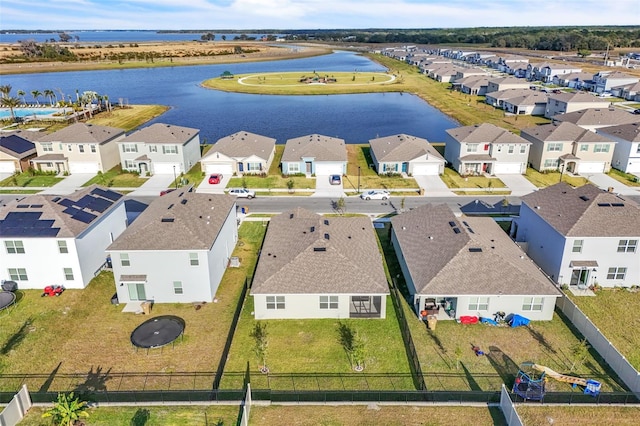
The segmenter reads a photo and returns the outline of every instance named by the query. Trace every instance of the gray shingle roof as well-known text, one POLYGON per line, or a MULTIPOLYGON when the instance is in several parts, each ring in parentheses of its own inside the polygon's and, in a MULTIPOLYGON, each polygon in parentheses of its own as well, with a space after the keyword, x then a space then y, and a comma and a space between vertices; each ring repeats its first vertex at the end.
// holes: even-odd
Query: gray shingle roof
POLYGON ((527 256, 491 218, 471 217, 456 217, 447 205, 427 204, 392 218, 391 222, 404 258, 418 294, 443 295, 559 295, 555 287, 527 256))
POLYGON ((127 143, 141 143, 139 142, 158 144, 164 143, 169 144, 177 144, 182 145, 188 142, 199 133, 198 129, 160 123, 156 123, 134 132, 118 142, 127 143))
POLYGON ((521 201, 543 219, 558 232, 562 235, 569 237, 617 237, 640 236, 640 207, 632 201, 623 199, 611 193, 602 190, 590 184, 574 188, 565 183, 560 183, 523 196, 521 201))
POLYGON ((565 92, 558 94, 549 94, 549 101, 558 101, 568 103, 604 103, 609 104, 610 102, 605 99, 599 98, 595 96, 585 93, 579 92, 572 93, 565 92))
POLYGON ((597 125, 610 125, 610 126, 630 123, 640 121, 640 117, 634 115, 616 108, 591 108, 564 114, 560 114, 553 117, 554 120, 565 122, 570 122, 580 126, 597 125))
POLYGON ((236 197, 224 194, 202 194, 190 192, 186 189, 180 189, 157 198, 138 217, 107 249, 117 251, 148 250, 209 250, 215 241, 225 221, 235 205, 236 197))
POLYGON ((631 142, 640 142, 640 121, 634 123, 608 127, 598 129, 598 133, 607 134, 620 139, 631 142))
POLYGON ((217 151, 229 157, 247 157, 254 155, 266 160, 269 158, 276 144, 276 139, 244 131, 241 131, 219 139, 212 147, 207 156, 203 157, 204 161, 214 156, 217 151))
POLYGON ((399 134, 380 138, 372 139, 369 142, 371 149, 377 160, 382 162, 389 161, 410 161, 425 156, 433 157, 444 160, 438 151, 425 139, 403 134, 399 134))
POLYGON ((495 125, 487 123, 484 123, 479 125, 460 127, 446 130, 446 132, 456 140, 462 143, 489 143, 512 144, 524 143, 525 144, 530 144, 530 142, 517 135, 495 125))
POLYGON ((380 254, 371 221, 365 217, 323 217, 300 207, 271 218, 252 285, 251 294, 389 294, 388 286, 380 254))
POLYGON ((531 128, 523 129, 520 134, 527 135, 542 142, 564 141, 568 141, 580 143, 613 143, 611 140, 603 136, 580 127, 570 122, 561 122, 536 126, 531 128))
POLYGON ((125 134, 124 130, 119 128, 81 123, 76 123, 55 132, 38 138, 40 142, 52 142, 75 143, 90 143, 103 144, 125 134))
POLYGON ((343 139, 335 138, 316 134, 312 134, 302 137, 289 139, 286 143, 282 158, 282 162, 300 161, 302 157, 311 157, 318 161, 347 161, 347 153, 345 143, 343 139))

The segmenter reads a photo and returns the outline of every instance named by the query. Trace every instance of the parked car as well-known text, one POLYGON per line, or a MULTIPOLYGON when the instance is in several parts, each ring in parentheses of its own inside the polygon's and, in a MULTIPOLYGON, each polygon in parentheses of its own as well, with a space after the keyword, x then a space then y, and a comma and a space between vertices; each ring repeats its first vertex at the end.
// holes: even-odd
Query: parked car
POLYGON ((163 190, 160 192, 160 196, 163 196, 167 194, 176 190, 176 188, 171 188, 163 190))
POLYGON ((635 109, 633 112, 633 114, 640 114, 640 109, 635 109))
POLYGON ((330 175, 329 180, 331 185, 340 185, 341 183, 341 176, 339 175, 330 175))
POLYGON ((223 175, 218 173, 213 173, 215 174, 211 174, 208 180, 209 184, 219 184, 221 181, 223 177, 223 175))
POLYGON ((390 197, 390 193, 388 191, 384 190, 370 190, 361 194, 360 197, 365 200, 378 199, 382 200, 386 200, 390 197))
POLYGON ((246 198, 251 199, 255 197, 255 191, 250 190, 243 188, 232 188, 229 190, 229 194, 234 195, 240 198, 246 198))

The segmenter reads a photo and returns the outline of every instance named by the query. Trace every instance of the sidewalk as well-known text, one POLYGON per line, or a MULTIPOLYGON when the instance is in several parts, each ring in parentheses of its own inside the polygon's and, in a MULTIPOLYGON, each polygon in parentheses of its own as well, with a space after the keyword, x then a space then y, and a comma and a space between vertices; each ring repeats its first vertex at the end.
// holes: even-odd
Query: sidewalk
POLYGON ((640 187, 632 187, 628 186, 609 176, 603 173, 597 173, 593 174, 584 174, 580 176, 586 178, 594 184, 600 188, 606 191, 610 188, 613 188, 612 192, 621 195, 640 195, 640 187))

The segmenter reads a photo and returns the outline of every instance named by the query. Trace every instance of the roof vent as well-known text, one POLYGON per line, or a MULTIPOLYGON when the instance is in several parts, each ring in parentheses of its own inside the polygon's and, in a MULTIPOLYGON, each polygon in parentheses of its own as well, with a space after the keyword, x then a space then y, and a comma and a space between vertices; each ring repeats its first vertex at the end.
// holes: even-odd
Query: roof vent
POLYGON ((583 195, 579 197, 581 200, 585 201, 589 201, 589 197, 585 195, 583 195))
POLYGON ((324 239, 327 240, 331 239, 330 238, 330 235, 327 233, 324 234, 324 239))
POLYGON ((481 252, 483 251, 482 248, 478 247, 470 247, 468 250, 473 253, 481 252))
POLYGON ((182 205, 185 205, 186 204, 188 200, 186 199, 182 199, 181 202, 182 205))
POLYGON ((175 204, 170 204, 167 209, 171 209, 174 205, 175 204))
POLYGON ((172 223, 174 222, 174 218, 170 218, 166 217, 161 219, 161 222, 166 223, 172 223))
POLYGON ((326 252, 326 248, 324 247, 314 247, 314 252, 326 252))
POLYGON ((324 225, 329 225, 329 220, 327 219, 324 220, 324 225))
POLYGON ((311 226, 310 228, 310 232, 315 232, 315 226, 311 226))
POLYGON ((459 228, 455 227, 454 229, 453 227, 453 232, 456 234, 460 234, 461 232, 461 230, 459 228))
POLYGON ((289 219, 293 219, 294 218, 294 214, 292 213, 290 213, 289 218, 289 219))

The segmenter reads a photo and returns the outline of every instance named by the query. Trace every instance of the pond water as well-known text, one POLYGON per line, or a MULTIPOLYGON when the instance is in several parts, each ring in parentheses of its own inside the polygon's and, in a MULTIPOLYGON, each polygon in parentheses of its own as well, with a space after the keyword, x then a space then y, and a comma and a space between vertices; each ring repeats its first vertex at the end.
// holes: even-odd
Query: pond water
POLYGON ((148 124, 159 122, 201 129, 201 139, 211 144, 222 137, 243 130, 275 138, 282 144, 288 139, 314 133, 342 138, 348 143, 364 143, 373 138, 403 133, 421 137, 433 142, 443 142, 446 135, 445 130, 459 126, 456 122, 416 96, 398 93, 300 96, 253 95, 224 92, 202 88, 201 82, 229 71, 235 74, 295 71, 307 72, 354 71, 385 71, 380 65, 356 53, 339 51, 328 55, 292 60, 235 64, 172 67, 10 75, 2 76, 2 85, 11 85, 13 96, 19 90, 25 91, 28 103, 31 90, 54 90, 59 100, 62 95, 73 100, 84 91, 94 91, 109 96, 111 103, 146 104, 162 104, 172 107, 169 111, 148 124))

